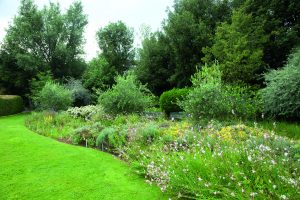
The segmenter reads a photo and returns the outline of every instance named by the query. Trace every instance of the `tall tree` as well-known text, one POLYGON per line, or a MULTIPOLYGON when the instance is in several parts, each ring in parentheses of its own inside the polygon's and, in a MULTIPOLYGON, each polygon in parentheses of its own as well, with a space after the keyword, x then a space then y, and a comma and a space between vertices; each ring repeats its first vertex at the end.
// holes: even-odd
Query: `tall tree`
POLYGON ((116 69, 117 73, 121 74, 134 64, 134 58, 135 52, 133 46, 133 40, 134 42, 133 34, 133 30, 129 28, 122 22, 118 21, 118 22, 109 24, 105 27, 100 29, 97 33, 97 38, 99 47, 102 51, 102 54, 112 68, 116 69))
POLYGON ((190 76, 195 73, 197 64, 201 63, 201 58, 205 55, 201 52, 203 48, 212 45, 212 41, 215 29, 217 23, 228 19, 231 11, 231 5, 229 1, 205 0, 177 0, 174 5, 174 10, 169 12, 168 18, 165 22, 164 27, 164 31, 169 39, 173 54, 172 58, 174 64, 175 62, 174 71, 170 79, 171 82, 177 84, 178 87, 182 87, 190 84, 190 76))
POLYGON ((14 18, 13 22, 8 29, 0 52, 1 58, 0 72, 3 74, 0 79, 3 85, 14 93, 23 94, 28 92, 28 81, 32 79, 38 72, 50 70, 55 78, 61 78, 65 76, 77 76, 82 73, 85 65, 84 61, 80 56, 83 52, 82 48, 83 42, 83 30, 87 23, 87 18, 83 13, 81 2, 76 2, 71 5, 66 14, 62 14, 60 10, 59 4, 50 3, 50 5, 42 10, 39 10, 32 0, 22 0, 18 15, 14 18))
POLYGON ((265 32, 269 37, 268 41, 264 46, 264 54, 263 59, 265 63, 269 65, 269 67, 275 69, 283 66, 288 57, 292 50, 300 44, 300 0, 263 0, 265 1, 258 0, 244 0, 246 7, 246 12, 252 14, 256 21, 261 23, 265 32))
POLYGON ((139 49, 138 55, 139 58, 137 62, 137 66, 135 69, 135 73, 137 77, 143 84, 147 84, 147 88, 151 90, 155 95, 159 95, 165 91, 171 88, 171 85, 168 80, 170 78, 170 74, 172 74, 172 66, 170 62, 171 58, 170 46, 168 41, 165 35, 160 32, 156 32, 158 33, 151 34, 143 40, 141 49, 139 49))
POLYGON ((251 14, 245 14, 243 7, 238 10, 233 12, 230 23, 224 22, 217 27, 213 45, 210 50, 214 57, 216 59, 220 62, 222 73, 222 78, 225 82, 234 83, 240 83, 253 84, 257 82, 258 76, 264 66, 263 59, 263 48, 267 38, 260 23, 255 22, 251 14))

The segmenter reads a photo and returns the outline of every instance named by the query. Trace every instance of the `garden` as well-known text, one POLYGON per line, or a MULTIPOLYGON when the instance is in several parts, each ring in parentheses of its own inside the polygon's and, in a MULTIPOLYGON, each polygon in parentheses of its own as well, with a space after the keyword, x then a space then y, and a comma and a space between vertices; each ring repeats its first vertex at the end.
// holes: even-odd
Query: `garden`
MULTIPOLYGON (((20 9, 21 11, 10 28, 0 54, 0 82, 0 116, 20 113, 25 107, 30 113, 23 115, 26 131, 36 133, 29 137, 51 138, 52 145, 56 146, 55 154, 70 152, 67 148, 75 148, 84 153, 85 159, 76 154, 76 160, 84 159, 89 169, 77 165, 79 176, 90 176, 89 184, 101 184, 100 171, 105 171, 104 177, 108 176, 107 181, 120 175, 114 169, 120 170, 121 174, 131 174, 136 182, 121 176, 120 180, 128 189, 127 197, 156 199, 300 199, 300 36, 296 34, 299 29, 299 12, 297 24, 292 19, 288 26, 277 23, 279 19, 291 19, 280 11, 286 9, 275 0, 270 4, 259 7, 259 1, 218 1, 186 0, 174 1, 174 9, 170 10, 161 31, 150 33, 143 39, 141 48, 135 51, 133 47, 133 31, 120 21, 99 29, 96 35, 101 51, 97 57, 86 63, 72 52, 67 44, 73 45, 79 56, 82 49, 67 39, 56 49, 52 49, 51 61, 29 51, 24 53, 23 45, 31 46, 38 37, 33 37, 25 42, 16 28, 22 28, 28 31, 24 23, 32 24, 27 15, 44 20, 45 28, 60 23, 68 25, 73 13, 77 13, 77 21, 83 30, 86 20, 80 1, 73 4, 65 15, 58 12, 59 5, 51 4, 40 12, 31 0, 23 0, 20 9), (214 18, 213 21, 193 8, 197 6, 202 11, 214 18), (11 82, 12 72, 18 72, 18 82, 11 82), (270 16, 263 14, 265 10, 275 10, 269 22, 270 16), (50 16, 55 16, 55 23, 46 19, 50 16), (102 168, 100 160, 101 156, 105 157, 102 168), (272 54, 281 48, 280 55, 272 54), (276 33, 266 31, 276 29, 276 33), (141 193, 134 194, 135 190, 141 193), (20 45, 15 45, 18 40, 20 45)), ((66 167, 72 168, 71 163, 75 161, 66 154, 66 159, 59 157, 66 167)), ((12 119, 20 120, 18 115, 10 117, 1 117, 0 120, 8 120, 7 130, 13 123, 12 119)), ((41 36, 43 43, 52 37, 46 30, 41 36)), ((79 196, 83 193, 78 193, 75 198, 98 198, 102 196, 79 196)), ((77 42, 82 42, 82 33, 76 29, 77 42)), ((111 196, 103 196, 108 199, 121 199, 121 195, 111 196)), ((84 185, 88 191, 96 190, 84 185)), ((36 36, 37 32, 32 32, 28 35, 36 36)), ((65 172, 60 167, 60 175, 65 172)), ((118 183, 107 182, 113 186, 118 183)), ((9 137, 5 134, 6 140, 10 141, 9 137)), ((290 5, 291 13, 295 11, 290 5)))

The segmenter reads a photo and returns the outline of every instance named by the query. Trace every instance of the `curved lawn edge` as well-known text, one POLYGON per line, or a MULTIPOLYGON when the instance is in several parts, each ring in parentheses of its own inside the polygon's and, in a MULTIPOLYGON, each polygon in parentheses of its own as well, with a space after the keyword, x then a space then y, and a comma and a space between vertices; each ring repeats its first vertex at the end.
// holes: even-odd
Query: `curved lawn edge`
POLYGON ((167 197, 160 191, 158 187, 147 185, 144 180, 133 172, 127 165, 110 154, 82 147, 65 144, 49 138, 33 133, 24 126, 24 121, 25 115, 10 115, 12 116, 0 117, 0 139, 1 143, 0 148, 0 197, 4 199, 104 199, 167 199, 167 197))

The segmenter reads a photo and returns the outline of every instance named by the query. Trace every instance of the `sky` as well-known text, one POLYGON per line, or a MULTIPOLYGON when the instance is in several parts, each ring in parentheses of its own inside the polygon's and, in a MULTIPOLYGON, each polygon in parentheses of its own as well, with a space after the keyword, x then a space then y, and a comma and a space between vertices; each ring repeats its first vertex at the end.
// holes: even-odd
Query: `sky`
MULTIPOLYGON (((152 31, 160 30, 162 21, 167 17, 166 9, 173 7, 173 0, 81 0, 84 8, 84 12, 88 17, 89 24, 87 26, 85 32, 86 43, 85 48, 86 55, 84 56, 86 60, 91 60, 99 51, 95 36, 98 29, 104 27, 110 22, 116 22, 120 20, 124 22, 128 26, 133 28, 135 33, 135 45, 137 48, 140 44, 140 29, 141 25, 145 25, 150 26, 152 31)), ((19 8, 20 0, 0 0, 0 41, 2 41, 5 35, 8 24, 12 22, 13 18, 17 13, 19 8)), ((74 0, 50 0, 53 2, 59 2, 63 12, 65 11, 74 0)), ((41 9, 45 5, 49 5, 49 0, 33 0, 41 9)))

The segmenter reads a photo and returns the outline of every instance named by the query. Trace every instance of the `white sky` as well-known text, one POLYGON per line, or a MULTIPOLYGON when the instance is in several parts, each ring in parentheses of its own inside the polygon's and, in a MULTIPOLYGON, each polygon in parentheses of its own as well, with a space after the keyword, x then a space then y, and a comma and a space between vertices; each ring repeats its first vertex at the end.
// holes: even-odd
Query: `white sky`
MULTIPOLYGON (((87 14, 89 23, 86 28, 85 35, 86 41, 85 50, 86 54, 85 58, 89 60, 95 56, 99 50, 95 37, 96 32, 100 27, 104 27, 110 22, 115 22, 119 20, 123 21, 128 26, 134 28, 135 34, 135 45, 138 46, 140 42, 139 31, 140 26, 143 24, 149 25, 153 31, 160 29, 162 21, 167 17, 166 10, 169 6, 171 8, 173 4, 173 0, 81 0, 84 8, 84 14, 87 14)), ((18 11, 20 0, 0 0, 0 41, 2 41, 6 33, 6 29, 18 11)), ((52 0, 52 2, 59 2, 63 12, 65 11, 74 0, 52 0)), ((35 0, 34 2, 41 8, 49 3, 49 0, 35 0)))

